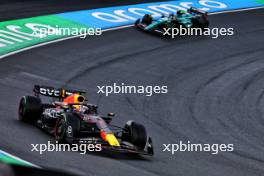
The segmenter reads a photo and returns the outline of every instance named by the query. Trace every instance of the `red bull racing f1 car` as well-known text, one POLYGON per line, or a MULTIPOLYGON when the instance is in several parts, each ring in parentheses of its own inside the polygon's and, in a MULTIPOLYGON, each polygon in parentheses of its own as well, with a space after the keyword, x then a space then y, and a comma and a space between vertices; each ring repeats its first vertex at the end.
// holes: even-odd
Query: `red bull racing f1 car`
POLYGON ((20 101, 19 105, 18 116, 19 120, 28 123, 35 125, 54 136, 57 141, 61 143, 68 143, 72 144, 75 143, 79 144, 83 143, 92 144, 101 144, 102 148, 119 152, 147 155, 154 155, 152 140, 147 134, 145 127, 142 125, 133 121, 129 121, 122 127, 111 125, 111 121, 114 114, 110 113, 105 117, 98 114, 96 105, 88 104, 84 95, 84 91, 60 89, 56 89, 51 87, 35 85, 33 91, 35 96, 23 96, 20 101), (41 95, 51 97, 55 100, 51 103, 42 103, 40 97, 41 95))

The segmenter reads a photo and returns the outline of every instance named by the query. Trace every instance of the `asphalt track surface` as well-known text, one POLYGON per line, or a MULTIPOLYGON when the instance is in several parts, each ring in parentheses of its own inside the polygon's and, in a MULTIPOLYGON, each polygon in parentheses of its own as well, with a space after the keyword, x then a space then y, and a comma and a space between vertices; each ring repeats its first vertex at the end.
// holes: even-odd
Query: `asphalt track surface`
POLYGON ((173 176, 195 176, 200 175, 221 176, 225 175, 236 176, 248 176, 263 175, 264 147, 263 137, 264 115, 264 99, 263 95, 264 79, 264 27, 263 22, 264 10, 253 10, 249 11, 215 15, 210 16, 211 27, 233 27, 235 31, 235 36, 224 36, 214 39, 207 37, 190 37, 174 39, 166 39, 146 34, 132 28, 106 32, 101 36, 84 39, 74 39, 45 46, 8 57, 0 61, 0 103, 1 121, 0 125, 1 133, 0 140, 2 149, 29 161, 42 166, 66 170, 84 175, 112 175, 133 176, 137 175, 152 176, 156 175, 173 176), (75 88, 86 89, 90 102, 98 104, 102 113, 117 112, 113 123, 121 125, 130 119, 143 123, 154 140, 155 150, 155 157, 128 157, 120 155, 90 154, 83 155, 73 152, 47 152, 40 156, 37 152, 31 152, 31 143, 46 143, 54 138, 27 124, 20 123, 17 119, 17 110, 19 98, 24 95, 30 95, 34 84, 43 84, 75 88), (141 95, 112 95, 108 97, 97 93, 96 85, 109 85, 109 82, 125 83, 129 85, 168 85, 168 94, 155 95, 148 97, 141 95), (162 152, 163 148, 162 144, 177 143, 181 140, 196 143, 234 143, 235 152, 222 152, 217 155, 213 155, 207 152, 177 152, 174 156, 167 152, 162 152))

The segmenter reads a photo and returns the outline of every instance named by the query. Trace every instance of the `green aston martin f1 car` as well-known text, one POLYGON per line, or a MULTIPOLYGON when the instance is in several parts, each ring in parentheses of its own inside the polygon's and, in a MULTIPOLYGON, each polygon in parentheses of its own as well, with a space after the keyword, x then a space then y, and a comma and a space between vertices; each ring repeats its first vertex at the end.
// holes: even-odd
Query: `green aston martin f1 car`
POLYGON ((148 32, 164 34, 164 33, 168 28, 172 29, 173 28, 178 28, 181 26, 187 28, 199 28, 203 29, 208 27, 209 25, 209 21, 207 18, 207 12, 204 12, 198 9, 192 7, 186 11, 180 10, 177 11, 176 14, 171 14, 168 16, 162 15, 159 19, 155 20, 151 15, 147 14, 144 15, 142 19, 138 19, 135 23, 135 26, 144 31, 148 32))

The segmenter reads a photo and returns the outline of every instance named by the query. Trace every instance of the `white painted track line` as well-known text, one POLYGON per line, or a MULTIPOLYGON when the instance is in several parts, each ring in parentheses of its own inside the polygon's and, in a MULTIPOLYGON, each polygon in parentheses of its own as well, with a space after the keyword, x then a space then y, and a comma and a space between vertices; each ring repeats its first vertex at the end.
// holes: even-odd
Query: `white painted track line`
POLYGON ((2 150, 0 150, 0 153, 2 153, 7 156, 21 162, 26 164, 27 165, 38 168, 42 168, 34 164, 24 160, 18 157, 6 152, 2 150))

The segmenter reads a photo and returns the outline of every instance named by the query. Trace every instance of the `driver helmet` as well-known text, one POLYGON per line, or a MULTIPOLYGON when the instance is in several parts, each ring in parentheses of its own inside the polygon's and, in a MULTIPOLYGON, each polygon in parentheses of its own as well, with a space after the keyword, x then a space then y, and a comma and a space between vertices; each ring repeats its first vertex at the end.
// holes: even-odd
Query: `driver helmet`
POLYGON ((187 13, 183 10, 178 10, 177 13, 177 15, 181 15, 187 13))
POLYGON ((73 105, 74 108, 79 111, 80 110, 82 105, 85 101, 85 97, 81 95, 77 94, 73 94, 69 96, 64 99, 63 102, 67 104, 80 104, 78 105, 73 105))

